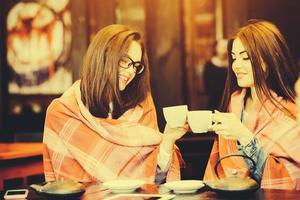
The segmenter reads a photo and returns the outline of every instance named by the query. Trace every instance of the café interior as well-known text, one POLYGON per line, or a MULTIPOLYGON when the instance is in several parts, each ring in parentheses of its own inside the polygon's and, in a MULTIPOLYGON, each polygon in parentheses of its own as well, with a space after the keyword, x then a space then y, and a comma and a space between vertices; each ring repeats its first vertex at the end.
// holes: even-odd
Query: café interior
MULTIPOLYGON (((264 19, 272 22, 278 26, 284 35, 296 61, 300 61, 300 31, 298 27, 300 23, 300 1, 294 0, 108 0, 64 0, 59 3, 54 0, 7 0, 1 2, 0 11, 0 108, 0 192, 10 189, 27 187, 31 184, 44 182, 42 149, 43 133, 46 110, 52 100, 58 97, 79 78, 83 56, 98 30, 110 24, 123 24, 133 27, 142 33, 145 40, 150 63, 151 89, 156 109, 159 128, 162 133, 166 122, 161 108, 178 105, 188 105, 188 110, 201 110, 212 109, 209 105, 208 91, 205 86, 204 72, 205 63, 213 57, 215 52, 215 45, 218 40, 230 38, 233 33, 250 19, 264 19), (37 7, 43 8, 45 12, 41 15, 36 11, 37 7), (33 26, 33 20, 40 21, 40 25, 33 26), (21 22, 25 29, 17 29, 21 22), (13 40, 18 40, 18 45, 12 45, 13 40)), ((215 136, 213 132, 201 134, 188 133, 176 142, 181 152, 186 165, 181 170, 181 179, 202 179, 215 136)))

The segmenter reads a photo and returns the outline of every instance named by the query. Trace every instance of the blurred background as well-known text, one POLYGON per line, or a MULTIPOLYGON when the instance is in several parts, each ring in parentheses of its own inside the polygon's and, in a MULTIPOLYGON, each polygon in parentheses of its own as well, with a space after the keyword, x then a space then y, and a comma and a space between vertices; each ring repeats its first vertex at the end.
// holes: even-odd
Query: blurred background
MULTIPOLYGON (((55 98, 60 96, 74 81, 78 79, 83 56, 90 42, 98 30, 107 25, 117 23, 128 25, 134 27, 142 32, 146 41, 150 64, 152 93, 156 105, 159 125, 162 132, 165 124, 161 107, 183 104, 187 104, 190 110, 203 109, 212 109, 209 105, 208 90, 205 84, 204 73, 206 64, 216 53, 216 44, 218 40, 230 38, 233 33, 250 19, 255 18, 268 20, 276 24, 285 36, 294 57, 295 61, 299 63, 300 51, 299 29, 300 21, 300 0, 295 0, 59 0, 1 0, 0 12, 0 142, 41 142, 46 109, 50 102, 55 98)), ((210 134, 194 135, 190 134, 178 142, 187 165, 183 173, 183 178, 202 178, 214 135, 210 134)), ((213 79, 217 84, 220 79, 213 79)))

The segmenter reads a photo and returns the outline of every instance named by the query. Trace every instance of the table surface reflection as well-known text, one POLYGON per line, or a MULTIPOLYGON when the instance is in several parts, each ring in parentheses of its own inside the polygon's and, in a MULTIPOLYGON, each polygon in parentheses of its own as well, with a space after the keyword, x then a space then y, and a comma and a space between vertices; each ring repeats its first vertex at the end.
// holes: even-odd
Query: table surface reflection
MULTIPOLYGON (((264 189, 259 189, 253 192, 249 193, 236 193, 234 194, 230 193, 222 194, 214 192, 207 188, 204 188, 199 190, 195 193, 189 194, 175 194, 177 196, 173 199, 176 200, 212 200, 227 200, 231 199, 254 200, 291 200, 300 199, 300 192, 296 190, 286 190, 264 189)), ((173 193, 164 187, 160 187, 156 185, 145 185, 141 189, 137 191, 137 193, 156 194, 169 194, 167 193, 173 194, 173 193)), ((109 196, 115 195, 113 194, 109 194, 109 196)))
MULTIPOLYGON (((285 200, 293 200, 300 199, 300 192, 296 190, 286 190, 264 189, 259 189, 253 193, 239 194, 219 194, 209 190, 208 188, 203 188, 195 193, 189 194, 176 194, 175 200, 213 200, 228 200, 232 199, 255 200, 276 200, 280 199, 285 200)), ((164 187, 160 187, 155 185, 147 185, 142 186, 142 189, 137 190, 136 193, 151 194, 162 194, 173 193, 168 191, 164 187)), ((29 189, 29 194, 26 200, 45 200, 48 199, 39 194, 30 188, 29 189)), ((110 193, 104 197, 110 197, 116 195, 116 194, 110 193)), ((3 192, 1 196, 3 200, 3 192)), ((98 199, 103 199, 102 197, 98 199)))

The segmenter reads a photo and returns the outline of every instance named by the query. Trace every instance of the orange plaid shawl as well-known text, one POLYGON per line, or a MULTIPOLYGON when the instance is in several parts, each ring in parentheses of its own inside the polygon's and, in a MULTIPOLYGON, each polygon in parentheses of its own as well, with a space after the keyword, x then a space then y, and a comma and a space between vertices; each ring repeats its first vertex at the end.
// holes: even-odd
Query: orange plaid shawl
MULTIPOLYGON (((93 185, 99 185, 103 182, 115 179, 129 178, 146 180, 149 183, 153 183, 155 178, 157 162, 157 157, 162 136, 157 127, 157 121, 155 109, 151 95, 140 105, 127 111, 118 119, 109 119, 97 118, 91 115, 86 107, 82 104, 79 84, 78 80, 74 85, 59 98, 54 100, 48 108, 45 123, 43 143, 44 141, 44 170, 46 181, 53 181, 64 178, 74 180, 93 185)), ((174 152, 172 163, 167 175, 167 181, 180 179, 179 160, 179 154, 174 152)))
MULTIPOLYGON (((300 189, 300 131, 295 120, 294 120, 281 111, 268 101, 264 101, 264 108, 261 103, 258 103, 253 111, 249 112, 247 118, 243 123, 259 140, 265 152, 268 156, 266 161, 261 184, 261 188, 286 189, 300 189)), ((217 178, 213 169, 214 165, 219 158, 232 153, 238 153, 236 140, 228 140, 219 136, 214 143, 206 169, 204 179, 207 180, 214 180, 217 178)), ((249 174, 248 169, 243 159, 239 157, 232 157, 222 161, 221 165, 218 169, 219 174, 223 176, 233 169, 237 169, 240 175, 245 175, 249 174)), ((235 92, 232 96, 229 111, 240 117, 243 107, 243 101, 245 94, 245 89, 241 92, 235 92)), ((288 102, 277 96, 276 95, 277 100, 288 107, 292 111, 296 111, 296 107, 293 103, 288 102)))

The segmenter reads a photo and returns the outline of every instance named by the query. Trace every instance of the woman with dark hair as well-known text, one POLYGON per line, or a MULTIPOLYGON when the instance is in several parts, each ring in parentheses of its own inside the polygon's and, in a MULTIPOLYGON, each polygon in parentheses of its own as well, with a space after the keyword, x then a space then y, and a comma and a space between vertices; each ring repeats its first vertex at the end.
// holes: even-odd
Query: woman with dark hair
POLYGON ((80 81, 74 82, 74 85, 59 98, 54 100, 48 108, 46 117, 43 141, 45 145, 44 158, 44 168, 46 181, 53 181, 61 179, 69 179, 81 182, 88 186, 101 187, 103 182, 116 179, 142 179, 149 183, 161 182, 165 177, 167 181, 180 179, 179 165, 181 160, 180 154, 174 146, 175 141, 185 134, 188 127, 174 128, 173 129, 166 127, 164 135, 158 131, 156 113, 150 91, 149 66, 146 51, 140 34, 127 26, 119 25, 110 25, 99 31, 89 46, 84 58, 80 81))
POLYGON ((299 77, 296 82, 295 85, 296 98, 297 112, 297 120, 300 125, 300 77, 299 77))
POLYGON ((223 176, 242 175, 249 175, 255 179, 264 188, 291 189, 300 189, 300 131, 297 125, 296 119, 296 113, 294 85, 298 75, 298 69, 292 60, 291 55, 284 38, 276 26, 270 22, 257 20, 251 20, 248 25, 242 27, 228 44, 229 64, 228 73, 221 108, 221 112, 216 111, 213 117, 215 122, 212 128, 218 136, 215 141, 213 147, 205 173, 204 180, 212 180, 216 179, 213 169, 214 163, 220 158, 230 154, 242 154, 251 157, 256 163, 256 171, 251 166, 251 162, 241 157, 231 157, 224 160, 218 170, 223 176))

